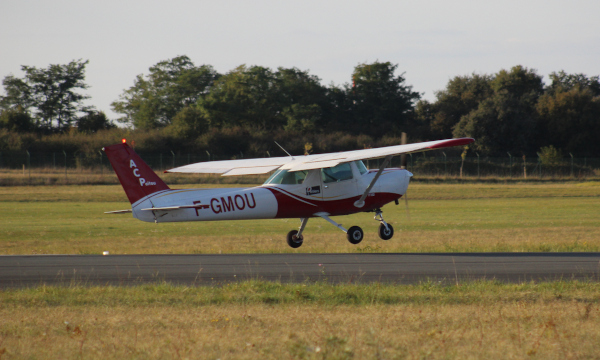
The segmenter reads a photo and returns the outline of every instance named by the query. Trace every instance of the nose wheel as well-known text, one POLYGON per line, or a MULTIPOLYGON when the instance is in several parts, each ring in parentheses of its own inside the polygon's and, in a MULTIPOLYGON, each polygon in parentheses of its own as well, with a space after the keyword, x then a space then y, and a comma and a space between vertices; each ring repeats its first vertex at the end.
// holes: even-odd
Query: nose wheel
POLYGON ((383 240, 388 240, 392 238, 394 234, 394 230, 392 226, 393 225, 388 224, 383 218, 381 209, 377 209, 375 210, 376 214, 374 218, 374 219, 380 222, 380 225, 378 231, 379 237, 383 240))
POLYGON ((287 235, 287 242, 290 247, 295 248, 296 248, 300 247, 303 243, 303 235, 298 235, 298 230, 291 230, 287 235))
POLYGON ((393 225, 387 224, 387 229, 384 224, 380 224, 378 231, 379 237, 383 240, 388 240, 392 238, 394 234, 394 230, 392 226, 393 225))

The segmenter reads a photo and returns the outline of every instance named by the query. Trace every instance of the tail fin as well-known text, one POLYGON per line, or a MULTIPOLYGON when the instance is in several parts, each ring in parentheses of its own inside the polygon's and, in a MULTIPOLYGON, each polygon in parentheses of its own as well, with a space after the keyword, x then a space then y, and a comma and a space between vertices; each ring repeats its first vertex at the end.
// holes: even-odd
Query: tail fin
POLYGON ((113 145, 103 148, 119 180, 122 185, 131 204, 136 202, 142 198, 153 193, 164 190, 170 189, 143 160, 125 143, 113 145))

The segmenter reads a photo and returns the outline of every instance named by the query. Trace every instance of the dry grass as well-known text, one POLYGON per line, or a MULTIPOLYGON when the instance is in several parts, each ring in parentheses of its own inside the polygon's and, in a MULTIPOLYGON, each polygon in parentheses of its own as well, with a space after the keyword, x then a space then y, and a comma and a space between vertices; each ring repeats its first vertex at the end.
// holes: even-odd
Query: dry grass
MULTIPOLYGON (((223 297, 223 293, 233 293, 243 297, 258 284, 236 285, 236 289, 195 288, 162 286, 145 288, 142 293, 153 302, 146 302, 138 297, 142 290, 134 288, 104 288, 95 288, 90 294, 80 288, 66 289, 17 290, 0 294, 4 300, 0 313, 0 353, 3 358, 102 359, 142 358, 275 359, 349 359, 353 358, 404 359, 524 358, 545 359, 597 358, 600 354, 597 345, 600 341, 599 289, 596 284, 571 283, 508 285, 480 283, 473 285, 442 287, 433 285, 403 286, 367 285, 367 291, 342 286, 341 290, 367 300, 372 295, 374 302, 363 301, 363 305, 346 305, 343 300, 310 300, 302 291, 312 292, 311 285, 278 285, 293 296, 290 302, 278 303, 265 296, 260 301, 232 302, 223 297), (220 293, 218 304, 194 304, 194 299, 206 297, 202 292, 220 293), (46 291, 66 296, 67 300, 44 303, 38 293, 46 291), (396 300, 386 304, 376 292, 396 294, 396 300), (85 305, 65 305, 71 301, 85 303, 85 299, 92 299, 85 305), (168 300, 187 298, 181 303, 168 300)), ((316 284, 315 294, 339 291, 335 286, 316 284)))
MULTIPOLYGON (((600 251, 600 227, 558 227, 517 229, 422 231, 399 231, 392 240, 385 242, 379 239, 372 228, 365 227, 365 239, 358 246, 348 243, 343 233, 339 232, 321 234, 310 233, 306 236, 304 245, 298 249, 292 249, 287 246, 284 237, 286 228, 275 234, 257 234, 255 229, 252 235, 207 235, 202 231, 198 231, 196 235, 187 235, 169 234, 169 230, 157 230, 154 226, 150 231, 142 230, 138 235, 111 237, 101 236, 99 242, 95 236, 62 238, 55 241, 45 239, 49 234, 43 231, 37 232, 38 237, 24 241, 6 240, 0 242, 0 254, 100 254, 104 251, 108 251, 112 254, 216 254, 239 253, 345 253, 359 252, 392 253, 451 252, 565 252, 600 251)), ((329 226, 323 222, 322 227, 329 226)), ((295 222, 289 228, 294 228, 295 222)))
MULTIPOLYGON (((117 176, 109 165, 103 168, 67 168, 66 173, 64 168, 59 168, 9 169, 0 169, 0 186, 81 185, 115 185, 119 184, 117 176)), ((582 177, 558 176, 531 176, 526 179, 521 177, 487 176, 483 177, 469 176, 462 177, 415 174, 413 182, 418 183, 449 184, 447 183, 470 184, 486 183, 497 184, 513 184, 526 183, 534 185, 538 183, 555 183, 591 181, 600 181, 600 169, 596 169, 594 175, 582 177)), ((161 178, 169 185, 179 185, 192 183, 211 184, 262 184, 270 175, 240 176, 223 177, 217 174, 185 174, 167 173, 154 169, 161 178)))

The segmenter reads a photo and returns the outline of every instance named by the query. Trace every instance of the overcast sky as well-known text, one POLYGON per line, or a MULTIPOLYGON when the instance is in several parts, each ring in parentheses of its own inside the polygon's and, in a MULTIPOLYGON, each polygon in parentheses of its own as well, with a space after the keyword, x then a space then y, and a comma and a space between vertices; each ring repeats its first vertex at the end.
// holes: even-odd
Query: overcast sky
POLYGON ((434 91, 443 89, 451 77, 473 73, 493 73, 519 64, 536 69, 548 81, 548 74, 562 69, 569 73, 600 75, 600 0, 509 0, 489 2, 484 0, 392 1, 284 1, 201 1, 106 0, 102 1, 38 0, 0 0, 0 78, 12 74, 22 78, 21 64, 45 68, 50 64, 65 64, 74 59, 90 60, 86 70, 87 94, 93 98, 87 102, 115 118, 109 106, 124 90, 132 85, 136 74, 148 74, 148 68, 160 61, 187 54, 196 65, 210 64, 223 74, 242 64, 271 67, 297 67, 319 77, 324 85, 348 83, 355 65, 379 61, 398 64, 398 74, 405 72, 406 82, 427 99, 434 99, 434 91))

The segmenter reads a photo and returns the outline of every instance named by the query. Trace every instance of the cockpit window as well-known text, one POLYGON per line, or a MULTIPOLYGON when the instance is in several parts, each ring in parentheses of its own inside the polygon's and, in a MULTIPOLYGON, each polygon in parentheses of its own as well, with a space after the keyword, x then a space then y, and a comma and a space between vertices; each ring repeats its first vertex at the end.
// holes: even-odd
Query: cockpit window
POLYGON ((286 170, 278 170, 270 177, 266 180, 264 184, 302 184, 305 179, 308 172, 304 171, 289 172, 286 170))
POLYGON ((350 163, 343 163, 334 167, 321 169, 321 175, 323 183, 339 182, 340 181, 351 179, 353 178, 352 171, 350 163))
POLYGON ((368 171, 362 160, 357 160, 359 161, 355 161, 355 163, 361 175, 362 175, 368 172, 368 171))

